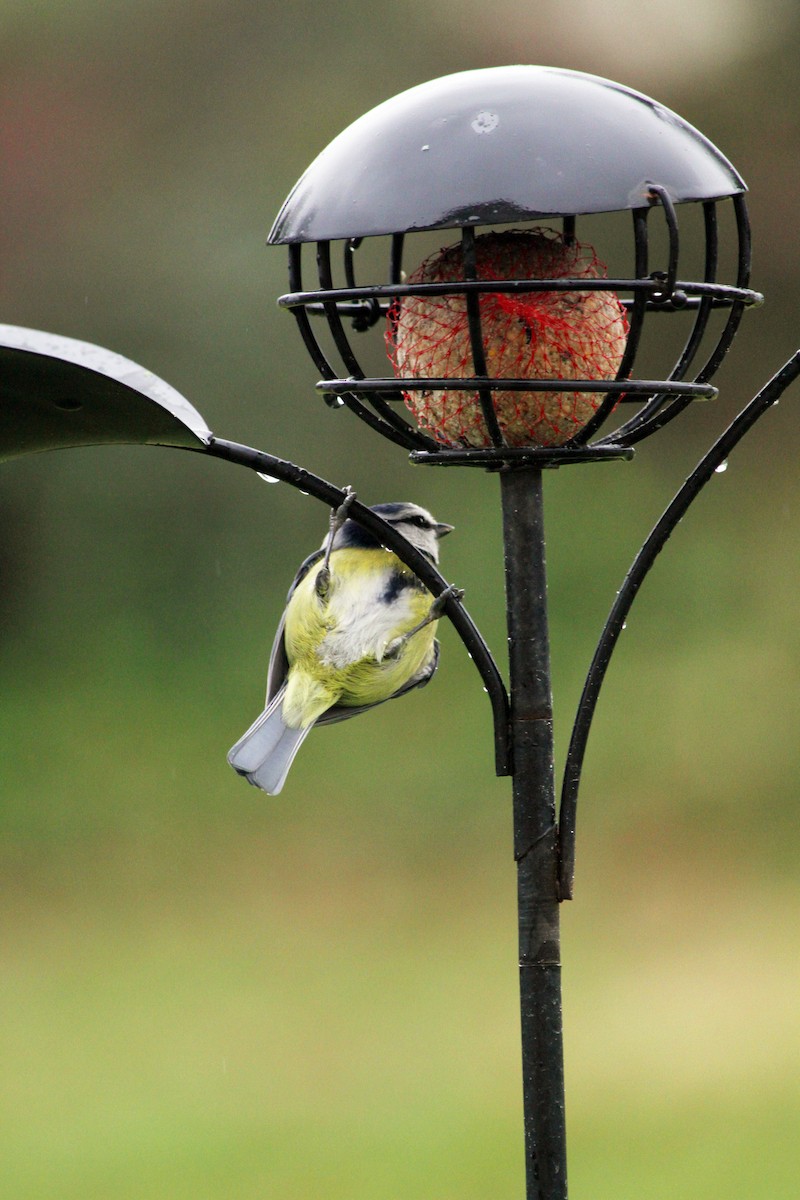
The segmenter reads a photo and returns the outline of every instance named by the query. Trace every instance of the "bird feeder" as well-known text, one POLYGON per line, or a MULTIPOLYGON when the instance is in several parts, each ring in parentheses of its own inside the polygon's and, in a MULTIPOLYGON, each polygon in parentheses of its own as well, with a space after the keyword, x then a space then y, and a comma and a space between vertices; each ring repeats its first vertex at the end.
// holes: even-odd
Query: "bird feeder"
MULTIPOLYGON (((731 343, 745 308, 762 300, 749 288, 750 236, 743 181, 732 165, 702 134, 669 110, 637 92, 594 76, 546 67, 518 66, 464 72, 415 87, 368 112, 332 141, 296 183, 274 223, 269 241, 289 245, 289 292, 278 302, 292 311, 321 378, 317 386, 332 405, 346 406, 379 433, 410 450, 415 462, 503 467, 521 464, 544 466, 630 456, 631 448, 695 402, 716 396, 711 380, 731 343), (593 246, 578 241, 585 222, 597 241, 605 216, 630 214, 626 270, 606 276, 593 246), (634 367, 654 324, 669 316, 683 327, 675 360, 659 364, 660 377, 637 378, 634 367), (368 337, 379 328, 397 372, 379 374, 364 365, 377 361, 368 337), (458 241, 425 270, 432 232, 458 230, 458 241), (384 276, 370 279, 360 268, 360 256, 375 260, 373 240, 385 243, 384 276), (314 243, 317 281, 304 284, 303 244, 314 243), (689 242, 700 269, 695 278, 684 277, 681 242, 689 242), (531 348, 514 356, 492 353, 513 338, 531 348), (457 397, 468 417, 448 419, 448 395, 457 397), (416 334, 431 350, 413 354, 405 343, 416 334), (520 395, 530 415, 513 418, 520 395), (719 280, 722 262, 734 277, 719 280), (734 246, 720 245, 722 227, 734 246), (514 361, 525 369, 508 374, 514 361)), ((616 258, 620 260, 618 225, 610 221, 616 258)), ((652 342, 664 343, 662 327, 652 332, 652 342)))
MULTIPOLYGON (((512 776, 518 914, 527 1200, 567 1200, 561 1000, 559 904, 572 895, 577 790, 589 728, 610 656, 644 576, 690 504, 748 430, 800 373, 799 350, 720 435, 678 491, 638 553, 615 599, 587 675, 566 760, 560 806, 556 812, 542 483, 544 469, 633 457, 635 446, 695 403, 717 395, 712 380, 732 342, 745 309, 762 299, 749 288, 750 238, 743 180, 725 157, 688 122, 644 95, 595 76, 545 67, 517 66, 465 72, 413 88, 359 118, 322 152, 295 185, 274 223, 269 242, 289 246, 289 292, 278 302, 293 313, 320 378, 317 387, 332 408, 347 409, 421 464, 480 467, 500 476, 510 672, 509 688, 459 597, 430 562, 367 506, 353 501, 349 515, 400 557, 439 598, 480 673, 492 705, 496 770, 512 776), (307 259, 314 256, 316 279, 309 288, 307 259)), ((212 434, 197 410, 169 385, 130 361, 96 346, 13 326, 0 326, 0 460, 31 451, 113 442, 165 445, 224 459, 294 487, 334 508, 347 493, 293 463, 212 434)))
MULTIPOLYGON (((742 178, 715 146, 681 117, 638 92, 594 76, 550 67, 510 66, 450 75, 399 94, 354 122, 319 154, 292 189, 275 222, 268 241, 289 246, 289 291, 278 303, 292 312, 319 375, 317 387, 331 407, 346 408, 421 464, 478 466, 501 475, 510 678, 509 760, 513 781, 515 855, 517 862, 523 1089, 528 1200, 563 1200, 567 1196, 560 969, 559 902, 571 896, 575 800, 583 750, 600 683, 625 613, 655 555, 727 446, 714 446, 642 550, 603 634, 584 692, 567 764, 560 815, 556 813, 542 493, 542 469, 633 456, 635 446, 696 402, 715 398, 713 378, 731 344, 745 309, 763 298, 749 288, 750 233, 742 178), (308 257, 314 258, 317 279, 309 280, 308 257)), ((753 421, 800 370, 797 357, 749 410, 753 421)))

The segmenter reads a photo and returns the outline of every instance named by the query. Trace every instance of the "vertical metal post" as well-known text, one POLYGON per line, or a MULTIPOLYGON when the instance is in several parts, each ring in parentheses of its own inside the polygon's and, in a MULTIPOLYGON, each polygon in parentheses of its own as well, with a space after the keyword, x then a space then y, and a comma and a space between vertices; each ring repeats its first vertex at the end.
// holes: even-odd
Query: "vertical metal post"
POLYGON ((504 471, 501 475, 511 694, 511 738, 514 769, 513 780, 514 853, 517 864, 523 1091, 526 1171, 526 1200, 566 1200, 567 1192, 558 881, 558 856, 554 782, 553 731, 541 470, 529 467, 504 471))

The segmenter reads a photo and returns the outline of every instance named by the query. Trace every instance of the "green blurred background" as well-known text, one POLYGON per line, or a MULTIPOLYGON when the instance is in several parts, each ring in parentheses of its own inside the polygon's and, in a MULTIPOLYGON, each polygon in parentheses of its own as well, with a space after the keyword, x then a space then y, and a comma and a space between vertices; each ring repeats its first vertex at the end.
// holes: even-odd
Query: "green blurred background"
MULTIPOLYGON (((258 795, 227 768, 225 751, 259 710, 270 640, 297 560, 324 535, 325 510, 296 492, 199 456, 149 448, 96 448, 21 458, 0 468, 0 719, 2 943, 0 977, 0 1193, 15 1200, 203 1198, 510 1200, 523 1194, 510 786, 493 777, 489 704, 457 639, 445 628, 441 672, 429 690, 309 739, 280 798, 258 795)), ((755 283, 769 303, 746 317, 714 404, 697 407, 640 450, 635 462, 554 473, 547 483, 557 744, 560 760, 592 646, 629 560, 660 510, 715 434, 800 343, 797 220, 800 12, 792 2, 557 3, 396 0, 392 5, 146 0, 1 0, 3 320, 97 342, 145 364, 188 396, 218 434, 266 448, 358 490, 365 502, 412 497, 456 525, 443 565, 498 653, 504 638, 497 482, 485 474, 412 468, 403 453, 320 403, 293 321, 274 306, 286 283, 285 254, 264 244, 282 200, 310 160, 353 118, 406 87, 452 71, 525 60, 588 70, 643 90, 680 112, 719 145, 750 183, 755 283)), ((800 1103, 800 897, 797 835, 800 502, 796 387, 741 446, 680 528, 637 601, 605 688, 589 748, 580 816, 576 899, 564 911, 565 1038, 572 1195, 600 1200, 797 1196, 800 1103)))

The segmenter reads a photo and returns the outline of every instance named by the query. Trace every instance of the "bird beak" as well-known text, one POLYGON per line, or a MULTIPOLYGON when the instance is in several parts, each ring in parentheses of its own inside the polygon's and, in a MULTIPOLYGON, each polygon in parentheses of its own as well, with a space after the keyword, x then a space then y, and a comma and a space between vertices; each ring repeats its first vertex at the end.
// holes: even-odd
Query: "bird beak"
POLYGON ((455 526, 444 523, 436 523, 435 530, 436 534, 439 539, 445 536, 454 530, 455 526))

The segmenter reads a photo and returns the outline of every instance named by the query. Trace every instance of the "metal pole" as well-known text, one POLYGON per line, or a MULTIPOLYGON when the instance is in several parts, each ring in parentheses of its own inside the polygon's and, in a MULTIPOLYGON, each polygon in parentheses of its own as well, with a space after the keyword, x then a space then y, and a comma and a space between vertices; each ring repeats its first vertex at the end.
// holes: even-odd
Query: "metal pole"
POLYGON ((513 761, 514 854, 517 862, 523 1093, 526 1171, 526 1200, 566 1200, 567 1192, 558 882, 558 861, 553 752, 553 731, 541 470, 534 468, 505 470, 501 476, 511 694, 511 741, 513 761))

